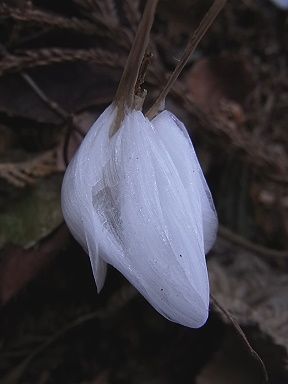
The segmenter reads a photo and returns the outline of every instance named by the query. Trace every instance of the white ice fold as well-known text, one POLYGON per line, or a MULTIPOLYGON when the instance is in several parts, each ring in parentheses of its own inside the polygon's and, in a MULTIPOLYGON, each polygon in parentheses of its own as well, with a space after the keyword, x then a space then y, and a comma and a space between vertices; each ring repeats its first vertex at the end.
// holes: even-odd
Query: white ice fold
POLYGON ((204 324, 208 318, 209 298, 209 286, 205 255, 214 243, 217 227, 217 219, 211 195, 196 156, 194 149, 184 125, 171 113, 164 111, 151 122, 139 111, 132 111, 127 114, 119 130, 110 138, 110 129, 116 114, 116 107, 110 105, 90 129, 78 151, 69 165, 65 174, 62 190, 62 206, 64 217, 74 237, 89 254, 98 291, 104 284, 107 262, 118 269, 142 294, 158 312, 174 322, 196 328, 204 324))

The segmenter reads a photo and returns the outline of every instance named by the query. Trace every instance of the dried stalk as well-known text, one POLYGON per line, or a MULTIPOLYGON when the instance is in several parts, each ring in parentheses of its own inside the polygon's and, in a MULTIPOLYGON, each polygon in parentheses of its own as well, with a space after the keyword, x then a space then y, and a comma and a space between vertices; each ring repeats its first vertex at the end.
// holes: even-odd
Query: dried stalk
POLYGON ((142 61, 144 57, 146 49, 148 45, 150 32, 154 18, 155 13, 158 0, 148 0, 146 4, 143 16, 138 28, 135 38, 126 63, 118 88, 115 97, 115 102, 118 108, 118 113, 111 131, 112 136, 118 129, 124 116, 126 108, 131 109, 134 105, 135 89, 142 61))
POLYGON ((263 246, 264 245, 257 244, 253 242, 248 240, 241 236, 235 233, 229 229, 223 226, 219 226, 219 230, 218 232, 221 237, 228 240, 228 241, 237 245, 245 249, 247 249, 264 257, 269 260, 275 260, 282 261, 288 258, 288 250, 281 251, 263 246))
POLYGON ((224 6, 227 0, 215 0, 211 7, 205 15, 195 32, 191 36, 182 57, 158 97, 146 114, 147 117, 151 120, 155 116, 156 116, 164 102, 167 95, 187 63, 190 57, 194 52, 200 42, 224 6))
POLYGON ((27 73, 22 72, 21 75, 23 79, 31 88, 44 103, 53 111, 60 117, 65 121, 66 121, 71 118, 71 114, 66 111, 62 108, 54 101, 49 99, 47 95, 44 92, 27 73))
POLYGON ((211 293, 212 303, 216 310, 223 314, 231 323, 233 327, 242 340, 244 344, 253 358, 256 360, 262 372, 264 381, 266 384, 268 381, 268 375, 266 367, 264 363, 258 354, 253 348, 249 342, 245 334, 242 329, 238 323, 231 315, 218 301, 211 293))

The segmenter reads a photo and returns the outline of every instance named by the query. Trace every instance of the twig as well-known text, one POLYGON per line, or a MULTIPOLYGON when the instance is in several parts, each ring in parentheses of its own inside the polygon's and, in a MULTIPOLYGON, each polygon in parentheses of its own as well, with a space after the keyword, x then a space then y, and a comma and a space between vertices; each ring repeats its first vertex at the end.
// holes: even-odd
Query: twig
POLYGON ((215 0, 211 7, 205 15, 195 32, 191 36, 189 40, 183 55, 177 65, 158 97, 146 114, 146 115, 150 120, 157 114, 163 103, 168 93, 180 74, 187 63, 190 57, 194 52, 200 42, 224 6, 227 0, 215 0))
POLYGON ((144 83, 145 79, 148 69, 150 63, 152 58, 152 53, 150 52, 146 52, 140 67, 139 73, 136 85, 135 86, 135 95, 141 96, 143 93, 142 86, 144 83))
POLYGON ((238 323, 231 315, 218 301, 215 297, 211 294, 212 303, 216 310, 217 310, 225 316, 231 323, 236 332, 242 340, 244 344, 247 348, 252 357, 256 360, 260 367, 263 374, 264 382, 267 383, 268 381, 268 375, 266 367, 264 363, 258 354, 253 348, 249 342, 245 334, 238 323))
POLYGON ((71 114, 70 114, 62 108, 54 101, 50 99, 49 98, 44 92, 35 82, 31 77, 31 76, 24 72, 23 73, 22 71, 21 76, 24 80, 38 96, 48 107, 64 120, 66 121, 70 119, 71 118, 71 114))
POLYGON ((48 97, 40 87, 36 83, 31 77, 31 76, 24 72, 23 73, 22 71, 21 76, 27 83, 32 89, 46 105, 57 114, 64 120, 66 124, 71 125, 71 128, 77 132, 83 137, 85 136, 81 129, 77 126, 75 122, 75 118, 74 114, 69 112, 64 109, 57 103, 53 100, 48 97))
POLYGON ((85 136, 81 129, 77 125, 75 122, 75 117, 73 113, 68 112, 61 107, 54 101, 49 98, 44 92, 27 73, 22 72, 21 75, 22 77, 32 89, 47 106, 61 117, 64 121, 67 126, 66 131, 64 135, 63 148, 63 159, 66 166, 67 166, 69 162, 68 155, 68 150, 71 133, 74 129, 82 138, 85 136))
MULTIPOLYGON (((27 83, 40 99, 53 111, 61 117, 67 126, 67 129, 64 137, 63 148, 63 159, 66 166, 67 166, 69 162, 68 157, 68 147, 71 134, 72 130, 75 130, 81 137, 85 136, 81 129, 77 125, 75 122, 75 116, 64 109, 58 105, 55 101, 50 99, 45 93, 27 73, 23 72, 19 75, 21 75, 22 79, 27 83)), ((4 171, 2 168, 2 176, 0 172, 0 176, 16 186, 21 187, 25 186, 28 183, 34 182, 33 175, 27 175, 27 171, 23 176, 23 172, 21 167, 10 164, 10 167, 4 167, 4 171)), ((8 52, 5 46, 1 45, 1 49, 7 54, 8 52)))
POLYGON ((278 259, 282 260, 288 258, 288 251, 280 251, 263 246, 259 244, 254 243, 231 231, 231 230, 223 226, 219 226, 219 230, 218 231, 220 236, 240 246, 257 253, 267 258, 272 259, 278 259))

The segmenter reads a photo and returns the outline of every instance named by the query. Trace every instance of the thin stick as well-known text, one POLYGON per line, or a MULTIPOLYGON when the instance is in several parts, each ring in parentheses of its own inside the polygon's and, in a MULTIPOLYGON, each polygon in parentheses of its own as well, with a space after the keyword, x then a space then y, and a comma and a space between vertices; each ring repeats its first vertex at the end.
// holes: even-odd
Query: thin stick
POLYGON ((67 166, 69 162, 68 155, 68 149, 72 130, 75 130, 82 138, 85 136, 81 129, 76 125, 73 113, 70 113, 61 107, 54 101, 49 98, 45 93, 36 83, 26 72, 22 72, 21 75, 22 78, 48 107, 61 117, 66 124, 68 128, 64 136, 63 149, 63 159, 66 166, 67 166))
POLYGON ((258 354, 253 348, 249 342, 245 334, 238 323, 231 315, 218 301, 211 293, 212 302, 215 308, 220 312, 230 321, 233 326, 235 330, 242 340, 250 353, 252 356, 258 363, 260 367, 263 374, 265 384, 266 383, 268 382, 268 375, 266 367, 264 363, 258 354))
POLYGON ((154 103, 150 108, 146 114, 147 118, 152 119, 158 112, 163 104, 168 93, 180 74, 187 63, 190 57, 194 52, 200 42, 224 6, 227 0, 215 0, 214 2, 201 21, 196 31, 192 34, 190 38, 183 54, 174 71, 171 75, 158 97, 154 103))
POLYGON ((61 117, 68 125, 72 125, 72 129, 79 133, 81 137, 85 136, 81 129, 75 124, 74 114, 69 112, 68 112, 64 109, 56 102, 48 97, 40 87, 36 83, 32 78, 32 77, 25 72, 21 72, 21 76, 25 81, 38 96, 50 109, 61 117))
POLYGON ((64 120, 68 120, 71 117, 70 114, 63 109, 54 101, 50 99, 49 98, 44 92, 26 72, 21 72, 21 76, 23 79, 32 89, 45 104, 58 115, 64 120))
POLYGON ((115 102, 118 108, 118 113, 111 131, 112 136, 118 129, 124 117, 125 108, 133 108, 135 92, 135 88, 137 81, 141 65, 143 59, 148 45, 151 28, 154 20, 154 17, 158 0, 147 0, 143 16, 140 23, 127 60, 115 97, 115 102))
POLYGON ((275 258, 279 261, 288 260, 288 250, 283 250, 283 251, 272 249, 256 243, 244 238, 240 235, 235 233, 228 228, 220 224, 218 231, 219 235, 223 238, 241 247, 245 248, 262 256, 270 260, 275 258))

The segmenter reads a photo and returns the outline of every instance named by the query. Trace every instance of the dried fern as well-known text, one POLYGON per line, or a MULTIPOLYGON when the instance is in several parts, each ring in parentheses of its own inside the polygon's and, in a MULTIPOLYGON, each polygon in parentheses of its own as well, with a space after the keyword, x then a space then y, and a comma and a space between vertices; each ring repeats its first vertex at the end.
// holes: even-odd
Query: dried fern
POLYGON ((90 11, 94 12, 98 10, 98 0, 73 0, 74 3, 82 7, 88 11, 90 11))
POLYGON ((35 182, 37 178, 47 176, 58 171, 57 158, 55 150, 51 150, 40 154, 32 159, 26 161, 15 163, 10 162, 0 164, 0 178, 4 179, 10 184, 18 188, 22 188, 26 186, 35 182))
POLYGON ((44 49, 32 50, 27 50, 19 52, 19 55, 6 54, 0 62, 0 76, 8 72, 18 72, 24 69, 40 66, 44 66, 55 63, 79 61, 91 61, 99 65, 104 65, 110 67, 122 67, 125 59, 118 54, 105 51, 101 49, 78 49, 80 50, 53 48, 42 48, 44 49))
POLYGON ((139 8, 139 1, 137 0, 125 0, 123 4, 123 9, 126 17, 131 27, 135 30, 138 24, 141 17, 141 14, 139 8))
POLYGON ((0 17, 8 17, 18 21, 37 24, 47 26, 54 28, 73 30, 81 33, 88 34, 92 34, 99 33, 99 28, 94 24, 86 20, 82 20, 74 17, 70 18, 63 17, 52 13, 40 10, 34 9, 22 9, 12 8, 5 5, 0 5, 0 17))
POLYGON ((110 21, 111 24, 115 26, 119 25, 119 20, 117 11, 114 0, 107 0, 105 1, 98 1, 97 3, 98 7, 100 10, 103 17, 110 21))
POLYGON ((9 7, 5 4, 1 4, 0 7, 0 18, 11 18, 17 21, 26 23, 29 25, 35 24, 43 28, 64 29, 77 32, 88 35, 94 35, 111 39, 115 43, 119 46, 128 49, 130 46, 131 39, 129 33, 125 33, 125 28, 121 28, 118 17, 115 9, 112 14, 108 12, 109 8, 105 7, 102 14, 101 10, 95 11, 96 6, 94 6, 92 11, 85 8, 87 12, 85 16, 91 19, 91 21, 74 17, 69 18, 61 16, 60 15, 34 8, 28 8, 24 9, 9 7))
POLYGON ((107 1, 87 0, 72 0, 83 9, 83 14, 94 23, 96 23, 99 28, 98 35, 104 37, 106 37, 113 40, 113 43, 122 48, 129 50, 132 42, 133 36, 130 29, 125 28, 120 21, 115 3, 113 0, 107 1))

